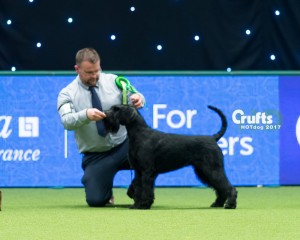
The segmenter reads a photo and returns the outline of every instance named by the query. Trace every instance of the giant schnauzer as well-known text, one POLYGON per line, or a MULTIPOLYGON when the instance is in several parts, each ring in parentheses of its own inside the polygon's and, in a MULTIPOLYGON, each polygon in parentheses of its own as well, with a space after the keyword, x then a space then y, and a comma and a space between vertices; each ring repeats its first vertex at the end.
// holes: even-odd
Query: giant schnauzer
POLYGON ((154 130, 147 125, 144 119, 135 107, 128 105, 115 105, 109 110, 105 112, 107 116, 104 121, 106 128, 108 132, 117 132, 120 124, 125 126, 128 132, 129 144, 129 160, 135 172, 135 178, 127 192, 128 196, 134 199, 134 205, 130 208, 137 209, 150 209, 154 201, 154 190, 155 180, 160 173, 164 173, 178 169, 189 165, 193 166, 195 173, 202 182, 215 190, 217 197, 210 207, 223 207, 227 209, 236 209, 237 190, 230 183, 225 173, 224 168, 223 154, 217 143, 217 142, 224 134, 227 128, 227 120, 221 110, 211 106, 207 107, 218 113, 222 121, 222 126, 219 132, 211 136, 190 136, 175 134, 169 134, 154 130))

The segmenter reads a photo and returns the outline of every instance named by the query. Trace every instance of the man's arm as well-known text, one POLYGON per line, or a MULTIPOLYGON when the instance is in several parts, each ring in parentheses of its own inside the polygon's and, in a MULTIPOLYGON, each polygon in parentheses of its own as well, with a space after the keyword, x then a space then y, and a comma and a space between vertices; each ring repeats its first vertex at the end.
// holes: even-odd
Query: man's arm
POLYGON ((82 110, 78 112, 76 112, 72 102, 71 99, 68 94, 63 91, 61 91, 58 97, 57 109, 61 119, 61 121, 65 129, 69 130, 73 130, 85 124, 88 124, 90 121, 87 116, 87 109, 82 110))

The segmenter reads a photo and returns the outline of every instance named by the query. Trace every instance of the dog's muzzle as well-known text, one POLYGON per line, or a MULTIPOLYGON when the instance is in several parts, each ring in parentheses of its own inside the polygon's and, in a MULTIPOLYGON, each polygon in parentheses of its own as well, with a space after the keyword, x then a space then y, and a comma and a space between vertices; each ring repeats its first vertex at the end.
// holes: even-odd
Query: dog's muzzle
POLYGON ((106 112, 105 110, 106 118, 103 119, 104 124, 107 132, 115 133, 119 131, 120 125, 119 121, 116 117, 114 111, 110 110, 107 110, 106 112))

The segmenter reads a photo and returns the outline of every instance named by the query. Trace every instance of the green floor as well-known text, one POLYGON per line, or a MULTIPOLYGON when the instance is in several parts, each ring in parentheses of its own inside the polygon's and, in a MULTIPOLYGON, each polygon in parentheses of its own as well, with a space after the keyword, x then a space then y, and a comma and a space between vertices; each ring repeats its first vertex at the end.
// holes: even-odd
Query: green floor
POLYGON ((273 239, 283 240, 294 239, 300 239, 300 187, 260 188, 238 188, 238 208, 234 210, 216 209, 210 209, 209 205, 214 201, 214 193, 211 189, 203 188, 156 188, 156 201, 151 210, 131 210, 127 207, 133 202, 126 195, 126 189, 118 188, 114 190, 116 204, 112 207, 100 208, 88 208, 85 201, 83 188, 67 189, 14 189, 6 188, 2 189, 2 210, 0 214, 0 240, 35 240, 59 239, 68 240, 87 239, 91 240, 96 239, 131 239, 152 239, 156 240, 165 239, 249 239, 253 240, 262 239, 268 240, 273 239))

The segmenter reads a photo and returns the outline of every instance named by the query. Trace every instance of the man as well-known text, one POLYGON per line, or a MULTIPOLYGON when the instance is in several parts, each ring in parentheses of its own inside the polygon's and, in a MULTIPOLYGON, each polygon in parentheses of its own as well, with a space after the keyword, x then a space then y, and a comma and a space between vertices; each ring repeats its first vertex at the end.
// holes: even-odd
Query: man
MULTIPOLYGON (((125 127, 121 126, 119 130, 116 134, 106 133, 101 121, 106 117, 104 110, 108 109, 113 105, 122 103, 122 91, 117 86, 115 82, 117 75, 101 73, 100 58, 95 49, 89 48, 85 48, 77 51, 75 69, 78 75, 70 84, 61 90, 58 97, 58 103, 57 107, 61 118, 62 123, 65 129, 75 131, 76 142, 79 152, 83 153, 82 166, 84 173, 82 181, 85 188, 86 196, 86 200, 89 206, 94 207, 100 207, 104 206, 108 203, 113 203, 113 195, 112 190, 114 177, 119 170, 130 168, 127 156, 128 146, 127 133, 125 127), (99 106, 95 107, 95 101, 91 99, 97 98, 99 106)), ((127 93, 128 101, 138 108, 143 107, 145 100, 142 94, 134 91, 127 93)))

